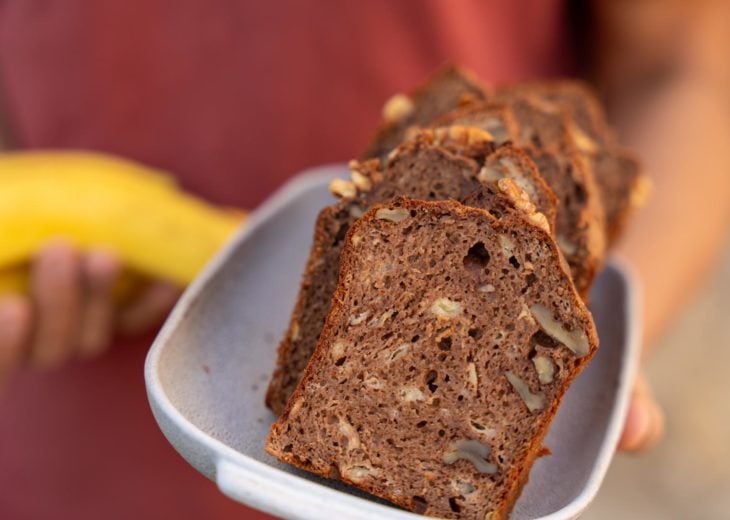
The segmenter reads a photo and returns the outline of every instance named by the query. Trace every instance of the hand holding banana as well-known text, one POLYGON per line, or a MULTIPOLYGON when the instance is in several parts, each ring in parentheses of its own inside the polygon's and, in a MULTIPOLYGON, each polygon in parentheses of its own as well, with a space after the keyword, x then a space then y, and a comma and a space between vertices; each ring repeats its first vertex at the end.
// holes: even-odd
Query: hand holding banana
POLYGON ((0 384, 8 371, 25 360, 38 365, 53 366, 71 358, 97 355, 106 349, 115 330, 132 333, 142 332, 160 321, 177 298, 180 288, 190 282, 204 264, 242 222, 243 213, 215 208, 179 190, 170 177, 132 162, 100 154, 73 152, 29 152, 0 155, 0 341, 0 384))

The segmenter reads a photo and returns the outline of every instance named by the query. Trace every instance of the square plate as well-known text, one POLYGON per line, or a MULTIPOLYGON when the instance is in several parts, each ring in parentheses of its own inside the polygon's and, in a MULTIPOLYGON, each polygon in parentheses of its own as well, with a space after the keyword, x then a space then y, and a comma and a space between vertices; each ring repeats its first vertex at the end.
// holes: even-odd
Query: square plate
MULTIPOLYGON (((316 215, 323 206, 333 201, 326 188, 331 178, 347 176, 345 165, 320 167, 296 177, 257 210, 233 240, 224 248, 186 291, 152 345, 145 364, 145 379, 151 408, 162 431, 173 446, 192 466, 216 482, 222 492, 235 500, 284 518, 408 519, 418 517, 340 483, 319 478, 280 462, 264 452, 265 437, 275 416, 263 406, 265 388, 274 365, 277 344, 288 322, 310 246, 316 215)), ((575 519, 592 501, 610 463, 623 425, 637 362, 639 339, 636 285, 625 266, 612 262, 598 279, 591 294, 592 308, 602 345, 593 360, 568 391, 545 442, 553 454, 539 459, 532 468, 530 479, 513 511, 512 519, 575 519)))

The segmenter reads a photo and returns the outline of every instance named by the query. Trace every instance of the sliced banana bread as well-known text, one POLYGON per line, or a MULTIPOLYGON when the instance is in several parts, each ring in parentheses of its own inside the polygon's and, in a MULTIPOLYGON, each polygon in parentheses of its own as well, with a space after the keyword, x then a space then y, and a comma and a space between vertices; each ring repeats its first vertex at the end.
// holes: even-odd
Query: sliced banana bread
POLYGON ((361 158, 384 158, 405 139, 407 131, 412 127, 423 127, 435 117, 454 109, 465 100, 480 100, 484 98, 485 87, 468 72, 452 65, 447 65, 438 71, 426 82, 408 94, 397 94, 388 100, 383 107, 382 120, 374 136, 363 154, 361 158))
POLYGON ((276 413, 280 413, 294 389, 314 349, 329 309, 339 270, 339 258, 344 234, 352 223, 370 206, 403 195, 424 200, 463 199, 487 187, 492 186, 480 203, 499 212, 508 206, 517 206, 536 223, 547 229, 554 229, 555 199, 542 178, 526 156, 508 144, 496 149, 488 134, 474 128, 455 126, 418 132, 415 137, 397 148, 384 165, 377 159, 351 163, 353 181, 336 181, 331 188, 342 198, 341 202, 322 211, 316 223, 314 241, 289 327, 278 349, 277 364, 266 395, 266 404, 276 413), (521 194, 507 193, 512 184, 497 185, 500 179, 510 179, 530 193, 535 193, 534 201, 530 201, 521 194))
POLYGON ((386 206, 375 206, 351 227, 344 241, 339 282, 330 312, 316 350, 297 389, 268 436, 267 451, 275 457, 309 471, 343 481, 415 512, 446 518, 506 519, 526 482, 533 462, 543 448, 543 439, 566 389, 598 347, 591 316, 577 293, 552 236, 516 213, 496 219, 487 212, 450 201, 427 202, 399 199, 386 206))
POLYGON ((556 80, 512 86, 518 91, 526 93, 567 110, 572 117, 574 124, 570 126, 571 137, 581 153, 585 154, 595 179, 605 213, 605 221, 607 240, 609 247, 619 238, 631 213, 644 202, 649 186, 648 178, 643 174, 639 161, 627 150, 618 144, 615 136, 608 124, 601 104, 596 94, 590 86, 583 82, 575 80, 556 80))
MULTIPOLYGON (((545 103, 516 91, 499 90, 493 98, 509 108, 517 125, 514 140, 531 159, 558 200, 557 210, 556 237, 570 265, 575 284, 581 294, 586 297, 594 278, 602 264, 606 248, 604 214, 599 191, 591 171, 575 146, 570 129, 572 124, 568 113, 556 105, 545 103)), ((488 102, 465 106, 436 120, 447 120, 455 124, 472 124, 483 129, 483 122, 492 118, 488 109, 481 121, 479 115, 482 107, 495 106, 488 102)))

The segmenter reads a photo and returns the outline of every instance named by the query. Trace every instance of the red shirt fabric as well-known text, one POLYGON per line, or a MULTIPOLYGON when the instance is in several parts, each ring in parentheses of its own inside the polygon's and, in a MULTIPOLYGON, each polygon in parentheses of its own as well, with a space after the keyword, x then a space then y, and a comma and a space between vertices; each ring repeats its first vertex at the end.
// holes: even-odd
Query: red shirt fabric
MULTIPOLYGON (((30 148, 84 148, 117 153, 175 173, 184 187, 216 203, 253 208, 286 179, 307 166, 344 161, 360 154, 378 120, 382 103, 395 92, 410 89, 447 60, 462 64, 490 82, 566 74, 572 69, 563 0, 446 1, 426 0, 313 1, 163 0, 0 0, 0 82, 17 144, 30 148)), ((21 372, 0 395, 0 518, 256 518, 260 515, 223 497, 214 486, 188 466, 165 441, 154 422, 145 397, 142 370, 151 337, 115 346, 109 354, 94 362, 76 363, 52 373, 21 372)))

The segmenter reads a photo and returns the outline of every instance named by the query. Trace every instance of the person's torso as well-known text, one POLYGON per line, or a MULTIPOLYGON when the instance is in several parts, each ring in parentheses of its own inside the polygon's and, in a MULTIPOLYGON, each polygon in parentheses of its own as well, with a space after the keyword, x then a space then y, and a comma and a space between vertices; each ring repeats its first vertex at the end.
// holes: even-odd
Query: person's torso
MULTIPOLYGON (((88 148, 121 154, 172 171, 187 188, 215 202, 252 208, 287 178, 306 166, 348 160, 362 152, 379 118, 382 103, 393 93, 411 88, 447 60, 467 66, 488 82, 564 73, 569 63, 562 1, 370 1, 366 2, 320 1, 245 2, 220 0, 190 3, 175 0, 75 1, 7 0, 0 4, 0 77, 18 145, 33 148, 88 148)), ((142 366, 146 342, 118 346, 102 360, 72 366, 52 375, 22 373, 0 396, 0 516, 14 518, 195 518, 246 517, 251 513, 227 500, 172 451, 156 428, 144 395, 142 366)))

